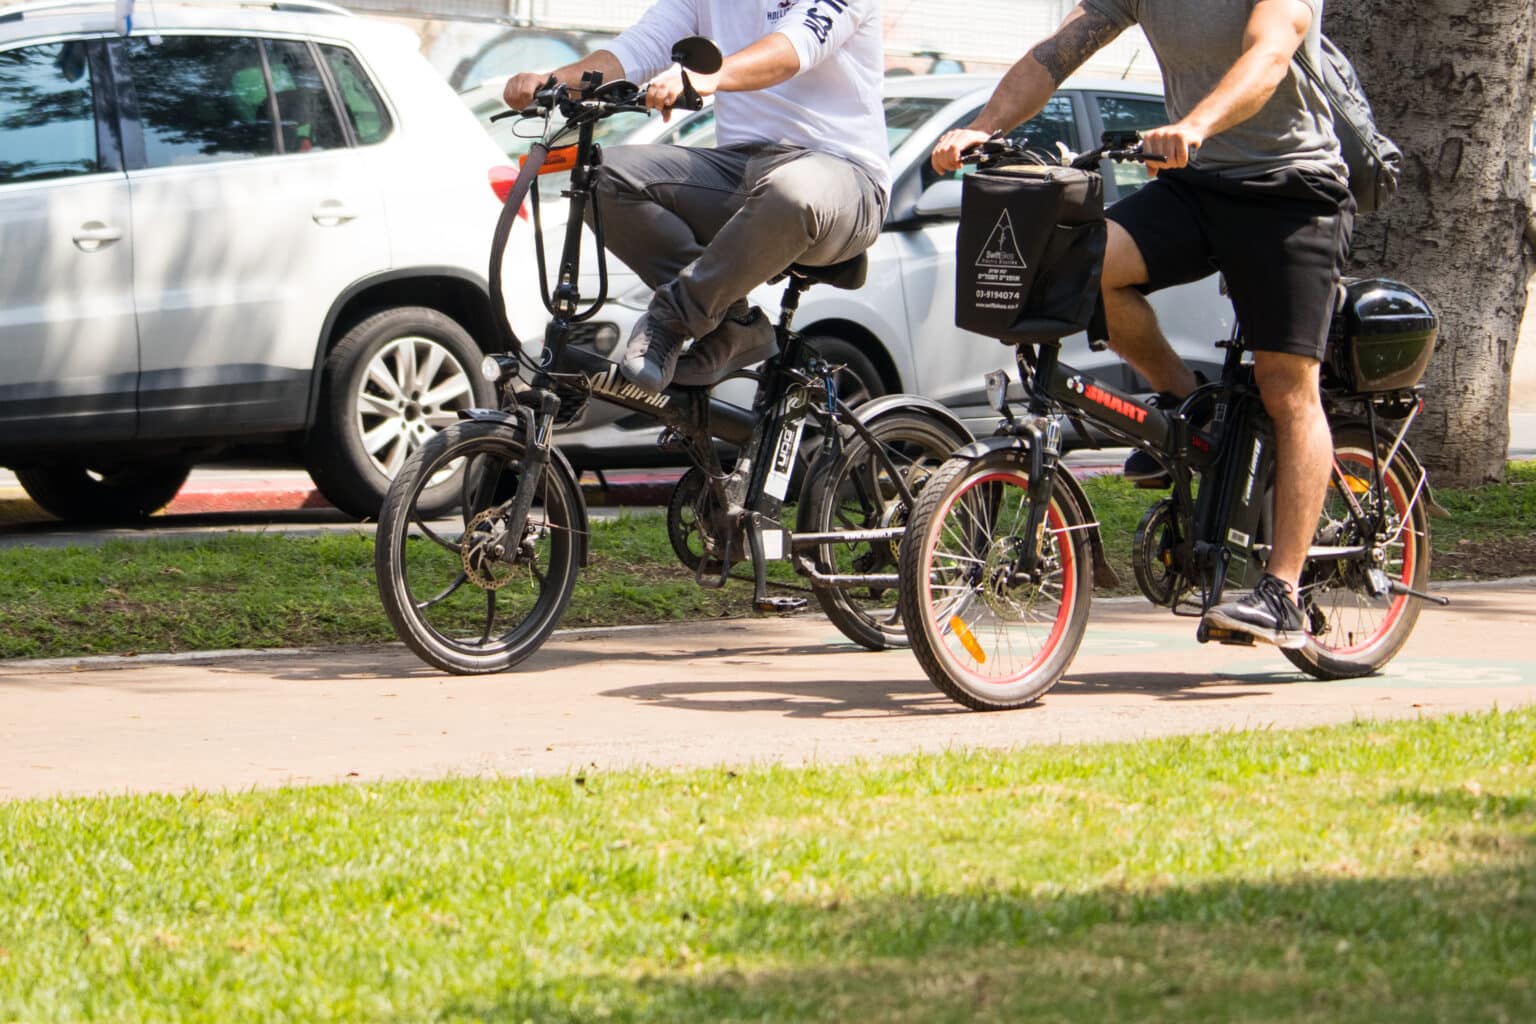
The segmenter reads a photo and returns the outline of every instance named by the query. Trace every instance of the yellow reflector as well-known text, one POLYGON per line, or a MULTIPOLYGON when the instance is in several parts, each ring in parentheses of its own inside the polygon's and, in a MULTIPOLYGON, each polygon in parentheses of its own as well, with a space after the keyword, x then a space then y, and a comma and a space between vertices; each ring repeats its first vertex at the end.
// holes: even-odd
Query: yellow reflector
POLYGON ((1345 475, 1344 480, 1349 489, 1356 495, 1364 494, 1370 491, 1370 482, 1366 479, 1351 475, 1345 475))
POLYGON ((979 663, 986 662, 986 655, 983 649, 972 632, 961 618, 953 615, 949 621, 949 626, 951 630, 971 656, 979 663))

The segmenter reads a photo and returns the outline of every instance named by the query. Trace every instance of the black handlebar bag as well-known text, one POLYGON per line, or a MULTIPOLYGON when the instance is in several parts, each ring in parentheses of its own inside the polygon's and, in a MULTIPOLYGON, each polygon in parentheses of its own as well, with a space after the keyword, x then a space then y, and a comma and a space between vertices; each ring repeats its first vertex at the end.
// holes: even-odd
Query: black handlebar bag
POLYGON ((1058 166, 1021 163, 978 170, 964 178, 956 257, 956 325, 1009 344, 1052 342, 1087 328, 1098 300, 1107 233, 1104 219, 1102 178, 1099 173, 1058 166))

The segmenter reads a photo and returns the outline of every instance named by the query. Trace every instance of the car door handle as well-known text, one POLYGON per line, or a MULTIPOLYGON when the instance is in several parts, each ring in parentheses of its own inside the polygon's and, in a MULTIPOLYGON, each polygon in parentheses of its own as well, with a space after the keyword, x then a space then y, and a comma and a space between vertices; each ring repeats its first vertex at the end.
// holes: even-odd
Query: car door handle
POLYGON ((315 223, 326 227, 337 226, 360 216, 357 212, 339 200, 324 200, 315 207, 311 215, 315 223))
POLYGON ((83 252, 95 252, 107 244, 120 240, 123 236, 123 230, 100 221, 93 220, 82 223, 72 236, 73 243, 83 252))

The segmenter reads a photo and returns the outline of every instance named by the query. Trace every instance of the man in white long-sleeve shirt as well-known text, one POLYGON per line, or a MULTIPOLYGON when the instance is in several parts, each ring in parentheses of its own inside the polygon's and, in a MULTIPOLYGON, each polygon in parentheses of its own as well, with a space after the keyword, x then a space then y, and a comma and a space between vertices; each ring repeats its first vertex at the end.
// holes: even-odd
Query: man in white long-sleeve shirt
MULTIPOLYGON (((672 383, 704 387, 776 351, 772 324, 743 296, 794 262, 825 267, 853 258, 875 241, 884 220, 890 177, 881 95, 883 52, 878 0, 660 0, 612 44, 552 73, 564 84, 577 85, 584 71, 600 71, 604 78, 647 82, 646 105, 667 113, 682 93, 681 73, 669 60, 674 42, 691 35, 710 36, 728 56, 717 75, 689 75, 700 94, 716 94, 717 149, 671 146, 619 146, 606 150, 595 190, 608 248, 657 291, 630 337, 620 370, 634 384, 658 392, 672 383), (699 339, 683 353, 687 338, 699 339)), ((514 110, 527 106, 550 72, 527 72, 509 78, 504 97, 514 110)))

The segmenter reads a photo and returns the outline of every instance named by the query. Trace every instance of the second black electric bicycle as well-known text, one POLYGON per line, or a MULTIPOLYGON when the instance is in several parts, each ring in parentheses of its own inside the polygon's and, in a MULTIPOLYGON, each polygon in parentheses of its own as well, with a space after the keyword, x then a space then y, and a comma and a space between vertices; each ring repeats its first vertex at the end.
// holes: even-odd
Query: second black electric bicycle
MULTIPOLYGON (((1273 513, 1274 442, 1238 326, 1226 341, 1222 377, 1199 388, 1176 408, 1159 408, 1059 361, 1060 341, 1016 346, 1025 399, 1022 414, 1009 408, 1006 373, 988 375, 988 395, 1002 418, 997 434, 957 452, 929 482, 912 514, 901 558, 902 608, 916 656, 932 681, 952 699, 978 710, 1008 709, 1033 703, 1067 671, 1085 633, 1094 581, 1114 585, 1089 499, 1061 458, 1064 424, 1149 453, 1172 479, 1172 491, 1149 507, 1135 534, 1131 559, 1138 588, 1152 603, 1195 617, 1219 602, 1226 587, 1251 588, 1264 572, 1273 513)), ((1408 640, 1421 607, 1430 575, 1429 515, 1437 511, 1422 466, 1403 438, 1421 409, 1417 386, 1435 341, 1435 317, 1417 293, 1395 281, 1348 281, 1335 316, 1323 377, 1323 399, 1333 436, 1333 464, 1323 513, 1299 583, 1308 636, 1305 647, 1281 652, 1301 670, 1320 679, 1367 675, 1385 665, 1408 640)), ((1120 136, 1106 136, 1106 146, 1072 162, 1078 170, 1096 169, 1102 159, 1139 159, 1139 146, 1120 136)), ((999 165, 1042 158, 1002 141, 989 143, 971 159, 999 165)), ((1201 623, 1198 640, 1251 645, 1251 637, 1209 629, 1201 623)))

